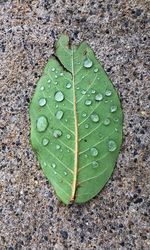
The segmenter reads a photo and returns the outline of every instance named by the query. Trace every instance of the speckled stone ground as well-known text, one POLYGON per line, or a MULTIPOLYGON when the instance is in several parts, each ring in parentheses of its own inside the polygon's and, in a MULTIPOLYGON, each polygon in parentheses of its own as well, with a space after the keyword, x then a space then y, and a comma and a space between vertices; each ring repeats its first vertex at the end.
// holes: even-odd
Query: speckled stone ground
POLYGON ((14 1, 0 0, 0 79, 1 102, 2 108, 0 124, 2 141, 0 178, 0 249, 15 250, 25 249, 30 250, 70 249, 75 250, 79 249, 86 250, 98 249, 103 250, 124 249, 150 249, 150 244, 148 230, 148 216, 149 176, 148 168, 150 164, 148 156, 148 102, 150 98, 148 91, 148 0, 76 0, 64 0, 14 1), (37 82, 48 59, 53 52, 53 45, 55 40, 62 31, 67 31, 70 37, 77 43, 82 40, 86 40, 92 47, 112 80, 121 97, 124 114, 124 142, 114 174, 104 189, 97 197, 86 204, 81 206, 74 205, 67 207, 61 204, 55 196, 53 190, 44 177, 29 143, 29 124, 28 105, 37 82))

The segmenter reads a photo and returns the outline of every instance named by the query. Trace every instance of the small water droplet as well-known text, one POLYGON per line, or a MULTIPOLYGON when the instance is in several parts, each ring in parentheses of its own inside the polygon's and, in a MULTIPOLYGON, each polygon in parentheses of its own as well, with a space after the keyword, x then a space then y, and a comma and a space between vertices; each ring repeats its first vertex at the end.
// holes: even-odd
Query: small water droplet
POLYGON ((86 90, 82 90, 81 93, 81 94, 85 95, 86 94, 86 90))
POLYGON ((55 115, 56 119, 61 120, 64 114, 62 110, 58 110, 55 115))
POLYGON ((91 90, 92 95, 93 94, 97 92, 95 90, 91 90))
POLYGON ((83 64, 85 68, 91 68, 93 64, 93 62, 88 58, 85 59, 83 64))
POLYGON ((82 114, 82 117, 86 117, 87 115, 84 111, 82 114))
POLYGON ((54 168, 56 168, 56 164, 54 163, 51 164, 52 168, 56 169, 54 168))
POLYGON ((51 79, 49 79, 48 82, 49 84, 51 81, 51 79))
POLYGON ((67 148, 67 152, 70 152, 69 148, 68 150, 67 148))
POLYGON ((53 83, 56 85, 59 83, 57 81, 53 83))
POLYGON ((76 87, 77 90, 81 89, 78 87, 80 86, 76 87))
POLYGON ((67 89, 69 89, 73 86, 72 85, 71 83, 67 83, 66 86, 67 89))
POLYGON ((90 97, 92 95, 89 94, 86 96, 90 97))
POLYGON ((41 86, 41 88, 39 88, 43 91, 45 89, 44 86, 41 86))
POLYGON ((60 76, 63 76, 64 75, 62 71, 60 74, 60 76))
POLYGON ((98 72, 98 68, 95 68, 94 71, 96 74, 98 72))
POLYGON ((94 113, 95 114, 93 114, 90 116, 92 121, 96 123, 99 121, 99 116, 98 115, 94 113))
POLYGON ((57 109, 59 107, 57 103, 55 106, 57 109))
POLYGON ((56 147, 57 151, 58 150, 62 147, 61 146, 57 144, 56 147))
POLYGON ((89 156, 86 154, 83 156, 86 158, 89 156))
POLYGON ((55 74, 55 78, 58 78, 57 74, 56 76, 55 74))
POLYGON ((115 128, 115 131, 118 132, 118 130, 119 129, 115 128))
POLYGON ((112 92, 109 90, 108 89, 105 93, 105 95, 109 97, 110 96, 112 95, 112 92))
POLYGON ((66 136, 67 139, 70 139, 71 137, 70 133, 69 135, 68 133, 66 136))
POLYGON ((48 125, 48 122, 46 117, 44 116, 40 116, 37 120, 36 126, 39 133, 40 132, 44 132, 46 129, 48 125))
POLYGON ((92 167, 95 168, 96 168, 100 165, 99 164, 97 161, 93 161, 92 163, 92 167))
POLYGON ((92 103, 93 102, 89 99, 85 101, 85 105, 90 106, 92 103))
POLYGON ((44 106, 45 106, 47 101, 46 100, 45 98, 41 98, 38 102, 39 106, 43 107, 44 106))
POLYGON ((86 76, 82 76, 82 79, 86 78, 84 77, 86 76))
POLYGON ((55 68, 52 68, 53 73, 55 70, 55 68))
POLYGON ((64 100, 64 95, 61 91, 57 91, 55 94, 55 100, 58 102, 60 102, 64 100))
POLYGON ((60 130, 54 130, 53 135, 55 138, 59 138, 62 134, 62 131, 60 130))
POLYGON ((98 155, 98 151, 97 148, 94 147, 90 149, 90 152, 92 156, 97 156, 98 155))
POLYGON ((68 121, 66 118, 65 120, 66 124, 68 121))
POLYGON ((50 86, 52 85, 48 84, 48 88, 52 87, 50 86))
POLYGON ((116 122, 118 122, 120 120, 117 118, 112 119, 116 122))
POLYGON ((108 143, 108 148, 110 152, 112 152, 116 150, 117 146, 115 142, 116 141, 110 140, 108 143))
POLYGON ((108 100, 105 100, 105 103, 108 103, 108 100))
POLYGON ((111 111, 112 113, 116 112, 117 108, 118 107, 114 105, 112 106, 111 107, 111 111))
POLYGON ((45 161, 43 164, 46 168, 47 165, 45 161))
POLYGON ((64 172, 64 175, 67 176, 69 174, 66 172, 64 172))
POLYGON ((100 93, 96 95, 95 98, 96 101, 101 101, 103 99, 103 95, 100 93))
POLYGON ((49 141, 49 139, 45 138, 44 138, 42 142, 42 143, 44 146, 48 145, 49 141))
POLYGON ((105 124, 106 126, 110 124, 110 120, 111 119, 107 118, 103 121, 104 126, 105 124))
POLYGON ((89 125, 87 124, 85 124, 85 128, 88 129, 89 127, 89 125))
POLYGON ((57 173, 58 172, 54 171, 54 174, 57 175, 57 173))

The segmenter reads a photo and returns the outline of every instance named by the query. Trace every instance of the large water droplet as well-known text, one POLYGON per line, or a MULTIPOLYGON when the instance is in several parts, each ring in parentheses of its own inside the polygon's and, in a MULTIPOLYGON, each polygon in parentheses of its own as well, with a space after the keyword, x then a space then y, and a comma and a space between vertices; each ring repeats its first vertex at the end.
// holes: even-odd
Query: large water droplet
POLYGON ((61 146, 57 144, 56 147, 57 151, 58 150, 62 147, 61 146))
POLYGON ((95 168, 96 168, 100 165, 99 164, 97 161, 93 161, 92 163, 92 167, 95 168))
POLYGON ((108 89, 105 93, 106 96, 111 96, 112 94, 113 93, 109 90, 108 89))
POLYGON ((118 107, 114 105, 112 106, 111 107, 111 111, 112 113, 116 112, 117 108, 118 107))
POLYGON ((110 140, 108 143, 108 148, 110 152, 112 152, 116 150, 117 146, 115 142, 116 141, 110 140))
POLYGON ((54 163, 51 164, 52 168, 56 169, 54 168, 56 168, 56 164, 54 163))
POLYGON ((95 114, 93 114, 90 116, 92 121, 96 123, 99 121, 99 116, 98 115, 94 113, 95 114))
POLYGON ((93 102, 89 99, 85 101, 85 105, 90 106, 92 103, 93 102))
POLYGON ((56 117, 56 119, 61 120, 64 114, 62 110, 58 110, 55 115, 56 117))
POLYGON ((101 93, 100 93, 96 95, 95 98, 96 101, 100 101, 104 98, 103 97, 101 93))
POLYGON ((36 126, 39 133, 40 132, 44 132, 46 129, 48 125, 48 122, 46 117, 44 116, 40 116, 37 120, 36 126))
POLYGON ((91 68, 93 64, 93 62, 88 58, 85 59, 83 64, 85 68, 91 68))
POLYGON ((90 149, 90 152, 92 156, 97 156, 98 154, 98 150, 94 147, 90 149))
POLYGON ((104 126, 105 124, 106 126, 110 124, 110 120, 111 119, 107 118, 103 121, 104 126))
POLYGON ((41 88, 39 88, 43 91, 45 89, 44 86, 41 86, 41 88))
POLYGON ((46 99, 44 98, 42 98, 38 101, 39 105, 40 106, 42 107, 46 105, 46 99))
POLYGON ((96 74, 98 72, 98 68, 95 68, 94 71, 96 74))
POLYGON ((66 136, 67 139, 70 139, 71 137, 70 133, 69 135, 68 133, 66 136))
POLYGON ((42 142, 42 143, 44 146, 48 145, 49 141, 49 139, 45 138, 44 138, 42 142))
POLYGON ((73 86, 72 85, 71 83, 67 83, 66 86, 67 89, 69 89, 73 86))
POLYGON ((62 131, 60 130, 54 130, 53 135, 55 138, 59 138, 62 134, 62 131))
POLYGON ((57 91, 55 94, 55 100, 58 102, 60 102, 64 100, 64 95, 61 91, 57 91))

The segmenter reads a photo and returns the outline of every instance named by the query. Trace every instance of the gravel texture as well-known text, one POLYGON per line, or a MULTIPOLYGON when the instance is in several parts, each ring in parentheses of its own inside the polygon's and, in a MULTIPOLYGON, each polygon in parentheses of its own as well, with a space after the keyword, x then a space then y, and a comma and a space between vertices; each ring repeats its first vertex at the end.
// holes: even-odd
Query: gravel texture
POLYGON ((148 89, 148 0, 69 0, 10 1, 0 0, 0 85, 2 110, 0 123, 2 143, 0 177, 0 249, 15 250, 58 250, 63 250, 67 249, 76 250, 80 249, 85 250, 133 249, 146 250, 150 249, 150 241, 148 227, 149 183, 149 173, 148 168, 150 164, 148 152, 148 104, 150 97, 148 89), (29 143, 29 120, 28 107, 37 82, 48 59, 53 52, 53 45, 55 40, 65 30, 76 44, 85 39, 94 50, 114 84, 120 95, 124 112, 124 141, 114 174, 101 193, 91 201, 83 205, 77 205, 65 206, 57 200, 52 187, 48 183, 41 170, 29 143))

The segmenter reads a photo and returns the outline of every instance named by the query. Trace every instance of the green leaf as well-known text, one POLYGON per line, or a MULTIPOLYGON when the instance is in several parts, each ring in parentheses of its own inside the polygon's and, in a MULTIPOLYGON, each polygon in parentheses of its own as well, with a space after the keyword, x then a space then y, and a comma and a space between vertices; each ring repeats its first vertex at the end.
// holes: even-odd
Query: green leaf
POLYGON ((110 177, 113 171, 120 149, 122 141, 122 121, 123 117, 120 102, 117 93, 107 75, 101 65, 96 58, 91 48, 83 41, 78 47, 73 45, 69 46, 69 39, 67 35, 62 35, 56 44, 56 50, 55 55, 50 58, 39 81, 30 106, 31 132, 31 142, 39 161, 46 176, 54 188, 58 197, 66 204, 71 202, 80 203, 86 202, 95 196, 104 186, 110 177))

